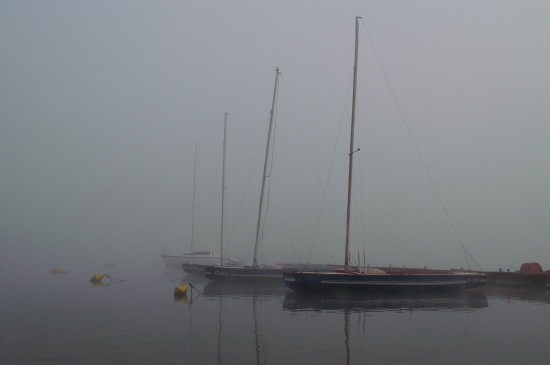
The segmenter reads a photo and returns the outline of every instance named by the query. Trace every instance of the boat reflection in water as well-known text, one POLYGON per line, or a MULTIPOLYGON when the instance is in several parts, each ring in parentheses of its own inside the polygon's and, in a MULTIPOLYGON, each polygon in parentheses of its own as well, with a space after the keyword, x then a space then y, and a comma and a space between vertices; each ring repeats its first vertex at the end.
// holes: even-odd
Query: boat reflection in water
POLYGON ((254 297, 258 297, 283 296, 291 292, 281 279, 280 281, 273 282, 268 285, 264 283, 229 282, 211 282, 204 286, 203 291, 203 296, 223 296, 254 297))
POLYGON ((326 310, 331 311, 355 312, 378 311, 397 311, 410 310, 433 311, 464 311, 475 310, 488 307, 487 295, 479 291, 465 292, 419 293, 402 294, 389 292, 385 293, 337 295, 293 292, 288 294, 283 303, 283 308, 289 310, 305 311, 309 310, 318 311, 326 310))
MULTIPOLYGON (((268 329, 273 327, 266 322, 266 314, 273 311, 266 308, 271 306, 270 302, 278 304, 289 290, 282 281, 266 286, 264 282, 256 285, 239 282, 211 282, 204 287, 201 295, 208 299, 217 298, 219 302, 219 311, 217 321, 218 332, 217 336, 217 364, 225 363, 222 359, 230 359, 230 363, 244 363, 267 364, 268 353, 267 349, 268 337, 268 329), (243 309, 248 312, 245 316, 240 318, 238 329, 232 326, 235 315, 236 304, 239 308, 239 312, 243 309), (229 345, 237 339, 240 347, 229 345), (240 342, 246 337, 253 341, 240 342), (226 336, 229 331, 232 336, 226 336), (249 319, 253 323, 247 323, 249 319)), ((279 363, 275 358, 274 363, 279 363)))
POLYGON ((326 294, 294 292, 282 285, 250 285, 210 282, 206 285, 198 282, 189 306, 182 306, 182 345, 189 364, 408 364, 521 363, 526 355, 532 363, 545 363, 548 357, 546 342, 550 291, 525 288, 488 286, 482 290, 457 292, 401 294, 396 292, 346 295, 339 293, 326 294), (517 333, 529 333, 525 337, 517 333))
MULTIPOLYGON (((357 347, 357 343, 364 344, 365 333, 372 331, 376 332, 367 318, 379 312, 410 312, 433 311, 468 312, 488 307, 487 297, 482 292, 463 292, 411 294, 406 295, 397 293, 355 294, 342 295, 293 292, 287 295, 283 303, 283 308, 295 313, 313 311, 319 313, 343 315, 342 321, 343 329, 341 340, 341 358, 337 361, 346 365, 365 362, 367 358, 374 363, 380 360, 373 353, 369 357, 365 357, 364 345, 357 347), (354 331, 355 326, 359 326, 359 329, 354 331)), ((396 333, 390 329, 386 329, 386 333, 396 333)))
POLYGON ((504 299, 508 301, 521 301, 550 304, 550 288, 541 287, 526 285, 489 285, 486 289, 487 296, 504 299))

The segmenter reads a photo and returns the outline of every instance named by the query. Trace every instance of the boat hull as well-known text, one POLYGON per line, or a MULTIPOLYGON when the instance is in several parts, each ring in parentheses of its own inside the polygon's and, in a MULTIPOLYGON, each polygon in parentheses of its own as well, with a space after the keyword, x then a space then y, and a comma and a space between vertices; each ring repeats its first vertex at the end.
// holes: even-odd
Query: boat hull
MULTIPOLYGON (((220 263, 220 257, 217 255, 199 255, 192 253, 188 254, 184 253, 185 254, 166 254, 160 255, 167 267, 180 267, 184 264, 189 265, 194 265, 198 267, 203 267, 216 265, 220 263)), ((234 260, 226 259, 226 263, 236 265, 241 263, 234 260)))
POLYGON ((473 289, 485 286, 487 282, 487 277, 484 273, 470 272, 428 273, 412 273, 366 274, 335 272, 330 273, 310 272, 286 272, 284 276, 285 284, 294 291, 363 291, 424 291, 457 290, 473 289))
POLYGON ((203 267, 211 266, 209 265, 192 264, 186 263, 181 264, 183 271, 189 274, 194 274, 200 272, 205 268, 203 267))
MULTIPOLYGON (((204 268, 213 266, 213 264, 206 265, 202 264, 196 264, 184 263, 180 266, 182 266, 183 271, 189 274, 194 274, 199 273, 204 271, 204 268)), ((236 262, 237 261, 231 261, 233 262, 227 264, 228 267, 239 267, 243 266, 241 264, 236 262)), ((218 262, 219 264, 219 259, 218 262)))
MULTIPOLYGON (((218 265, 206 267, 203 268, 204 273, 207 278, 214 281, 255 281, 278 280, 282 283, 284 282, 283 277, 284 273, 288 272, 310 270, 334 271, 340 267, 326 264, 293 264, 283 263, 275 265, 268 265, 260 267, 242 266, 229 265, 222 267, 218 265)), ((186 271, 187 265, 182 265, 186 271)))
POLYGON ((279 268, 266 268, 242 267, 230 267, 210 266, 203 269, 205 275, 209 280, 218 281, 278 281, 282 282, 285 269, 279 268))

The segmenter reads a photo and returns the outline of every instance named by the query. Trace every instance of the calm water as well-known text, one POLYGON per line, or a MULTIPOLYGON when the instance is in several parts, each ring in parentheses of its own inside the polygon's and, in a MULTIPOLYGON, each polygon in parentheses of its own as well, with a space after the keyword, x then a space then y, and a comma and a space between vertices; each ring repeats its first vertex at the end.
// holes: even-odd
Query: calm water
POLYGON ((47 269, 34 272, 21 272, 1 278, 0 346, 1 364, 467 364, 550 364, 550 290, 540 289, 490 287, 483 291, 458 296, 448 295, 413 297, 386 296, 345 298, 296 295, 285 287, 224 286, 209 282, 201 276, 186 276, 180 271, 169 272, 159 263, 137 273, 117 267, 49 275, 47 269), (198 289, 186 298, 173 297, 173 287, 190 282, 198 289), (104 286, 94 286, 89 280, 95 273, 106 273, 128 281, 111 283, 111 279, 103 278, 104 286))

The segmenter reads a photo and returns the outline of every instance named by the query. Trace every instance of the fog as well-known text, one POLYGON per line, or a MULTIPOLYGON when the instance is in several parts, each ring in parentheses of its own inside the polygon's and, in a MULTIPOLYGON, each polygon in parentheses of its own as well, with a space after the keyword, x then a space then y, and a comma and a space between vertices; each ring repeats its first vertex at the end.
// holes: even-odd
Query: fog
POLYGON ((351 253, 365 252, 369 265, 416 266, 438 268, 479 267, 463 251, 462 244, 484 270, 518 269, 522 262, 536 261, 550 270, 550 102, 550 3, 543 1, 322 1, 135 1, 131 2, 91 1, 4 1, 0 3, 0 256, 3 263, 70 268, 93 263, 138 266, 159 261, 162 253, 190 251, 195 150, 198 143, 194 249, 219 251, 220 239, 222 152, 224 113, 229 113, 225 194, 225 239, 230 255, 252 262, 266 137, 276 66, 281 70, 276 128, 262 262, 343 263, 355 22, 360 15, 356 143, 351 253))

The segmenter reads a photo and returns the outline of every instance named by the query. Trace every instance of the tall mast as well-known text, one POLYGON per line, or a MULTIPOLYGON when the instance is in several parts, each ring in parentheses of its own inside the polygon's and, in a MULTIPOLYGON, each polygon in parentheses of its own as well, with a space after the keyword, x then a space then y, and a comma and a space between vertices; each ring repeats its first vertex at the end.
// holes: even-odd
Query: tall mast
POLYGON ((355 52, 354 65, 353 86, 352 108, 351 127, 350 148, 349 159, 349 166, 348 189, 347 214, 346 227, 345 263, 345 270, 349 270, 349 263, 350 224, 351 204, 352 182, 352 174, 354 146, 354 132, 355 122, 356 100, 357 78, 358 45, 359 31, 359 21, 362 17, 357 16, 356 19, 355 42, 355 52))
POLYGON ((270 115, 270 119, 268 131, 268 135, 265 158, 261 192, 258 218, 256 238, 255 244, 253 266, 258 268, 258 249, 260 237, 261 225, 261 220, 263 205, 265 185, 267 177, 267 171, 269 155, 271 140, 271 136, 273 124, 276 101, 277 97, 278 81, 280 73, 278 67, 276 69, 276 74, 272 105, 270 115))
POLYGON ((198 148, 198 144, 195 144, 194 168, 193 190, 192 207, 192 217, 191 238, 191 252, 193 252, 194 246, 193 248, 194 242, 194 231, 195 209, 195 197, 196 181, 197 171, 196 173, 197 168, 198 148))
POLYGON ((220 260, 220 266, 224 267, 224 202, 225 180, 225 173, 226 153, 227 125, 228 113, 225 113, 224 120, 224 134, 223 147, 222 182, 222 194, 221 217, 221 239, 220 260))

